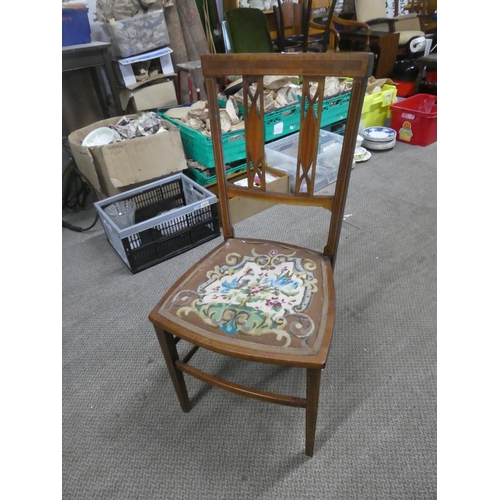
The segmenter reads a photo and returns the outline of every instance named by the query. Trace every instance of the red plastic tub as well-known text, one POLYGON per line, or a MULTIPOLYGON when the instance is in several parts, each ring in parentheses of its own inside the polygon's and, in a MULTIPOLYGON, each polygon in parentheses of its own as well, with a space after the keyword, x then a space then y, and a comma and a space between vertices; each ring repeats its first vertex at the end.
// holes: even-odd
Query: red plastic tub
POLYGON ((404 142, 414 145, 427 146, 437 141, 437 96, 429 94, 418 94, 390 105, 392 114, 391 121, 391 126, 397 133, 397 141, 404 142))
POLYGON ((397 92, 397 96, 402 97, 409 97, 414 95, 415 93, 415 83, 414 81, 410 82, 403 81, 395 79, 392 79, 396 86, 397 92))

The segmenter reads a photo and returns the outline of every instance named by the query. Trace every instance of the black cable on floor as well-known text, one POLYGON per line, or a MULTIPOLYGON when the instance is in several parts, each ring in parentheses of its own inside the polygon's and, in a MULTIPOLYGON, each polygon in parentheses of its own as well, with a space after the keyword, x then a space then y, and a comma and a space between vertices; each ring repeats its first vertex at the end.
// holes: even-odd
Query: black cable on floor
MULTIPOLYGON (((86 177, 78 168, 68 145, 63 142, 63 161, 62 184, 63 189, 62 200, 62 209, 74 209, 78 207, 86 210, 86 202, 92 192, 97 198, 97 195, 91 183, 86 177)), ((74 225, 62 220, 62 227, 77 232, 82 232, 90 230, 96 225, 99 218, 97 212, 93 223, 87 227, 81 227, 74 225)))

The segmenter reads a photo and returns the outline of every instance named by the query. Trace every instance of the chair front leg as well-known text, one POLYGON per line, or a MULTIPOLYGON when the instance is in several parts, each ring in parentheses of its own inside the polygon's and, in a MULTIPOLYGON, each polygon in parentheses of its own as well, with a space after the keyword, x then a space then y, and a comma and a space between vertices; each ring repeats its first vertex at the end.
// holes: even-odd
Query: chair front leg
POLYGON ((168 370, 178 398, 182 409, 185 412, 189 412, 191 407, 184 378, 182 371, 176 367, 175 363, 179 358, 174 336, 159 327, 155 326, 155 329, 168 370))
POLYGON ((322 369, 307 369, 306 400, 306 455, 313 457, 315 438, 316 426, 319 398, 321 374, 322 369))

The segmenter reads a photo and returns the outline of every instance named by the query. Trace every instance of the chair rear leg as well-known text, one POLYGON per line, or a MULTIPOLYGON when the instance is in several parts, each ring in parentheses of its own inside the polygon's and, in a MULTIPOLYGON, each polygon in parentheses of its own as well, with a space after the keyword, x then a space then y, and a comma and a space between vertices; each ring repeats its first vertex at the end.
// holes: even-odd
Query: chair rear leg
POLYGON ((182 409, 185 413, 191 411, 191 406, 188 395, 183 374, 176 366, 175 363, 179 358, 175 340, 173 335, 160 328, 155 326, 155 330, 162 350, 163 355, 169 371, 171 379, 173 384, 182 409))
POLYGON ((306 401, 306 455, 311 457, 313 456, 315 439, 316 426, 319 398, 321 374, 321 369, 307 369, 306 401))

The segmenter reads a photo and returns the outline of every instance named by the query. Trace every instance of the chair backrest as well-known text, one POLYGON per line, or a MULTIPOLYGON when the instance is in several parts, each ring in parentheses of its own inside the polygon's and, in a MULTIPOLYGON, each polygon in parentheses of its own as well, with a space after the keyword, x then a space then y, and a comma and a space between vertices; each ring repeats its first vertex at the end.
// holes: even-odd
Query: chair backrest
POLYGON ((356 20, 364 22, 369 22, 372 31, 394 31, 400 33, 399 46, 406 45, 408 41, 414 37, 425 35, 421 30, 420 22, 416 14, 409 14, 398 16, 399 12, 399 4, 396 0, 394 14, 398 19, 391 22, 394 24, 381 23, 377 24, 370 22, 377 19, 394 19, 394 16, 387 15, 386 8, 386 4, 385 0, 354 0, 356 15, 356 20))
POLYGON ((238 8, 225 11, 226 26, 229 32, 231 51, 234 53, 270 53, 275 52, 275 48, 273 44, 265 14, 261 10, 253 8, 238 8))
POLYGON ((389 17, 386 11, 386 0, 354 0, 356 17, 356 20, 364 22, 370 20, 389 17))
POLYGON ((312 10, 313 0, 304 0, 298 3, 288 0, 277 0, 277 5, 273 7, 276 28, 278 47, 279 51, 283 52, 290 48, 302 50, 304 52, 311 50, 310 25, 312 10), (295 37, 296 44, 293 42, 295 37))
POLYGON ((233 197, 249 198, 281 204, 322 207, 332 211, 329 232, 323 253, 334 262, 337 249, 362 107, 368 78, 372 71, 373 53, 312 53, 305 53, 279 54, 208 54, 201 57, 210 114, 211 129, 219 198, 220 214, 224 237, 228 239, 234 237, 234 229, 230 220, 228 198, 233 197), (302 94, 295 183, 295 193, 272 193, 266 189, 266 168, 280 165, 267 165, 265 154, 264 89, 263 80, 266 75, 291 75, 302 78, 302 94), (346 125, 334 194, 315 195, 314 190, 319 134, 324 97, 325 80, 327 76, 348 77, 353 78, 346 125), (226 74, 242 75, 246 153, 247 187, 237 186, 226 179, 226 174, 221 132, 217 77, 226 74), (302 184, 307 188, 305 192, 299 191, 302 184), (260 180, 258 187, 254 184, 257 176, 260 180), (252 91, 253 84, 257 90, 252 91))
POLYGON ((276 38, 279 53, 291 48, 294 50, 303 48, 303 44, 300 39, 302 18, 302 9, 300 5, 290 1, 286 1, 278 0, 277 5, 273 6, 274 18, 276 30, 276 38), (296 43, 290 43, 294 41, 296 43))

